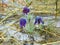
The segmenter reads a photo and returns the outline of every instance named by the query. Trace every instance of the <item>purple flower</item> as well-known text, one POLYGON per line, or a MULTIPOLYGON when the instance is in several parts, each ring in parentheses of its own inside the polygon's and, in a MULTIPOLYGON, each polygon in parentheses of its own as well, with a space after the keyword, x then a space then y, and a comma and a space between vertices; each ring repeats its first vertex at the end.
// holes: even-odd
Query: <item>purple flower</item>
POLYGON ((24 7, 23 9, 23 13, 26 14, 30 12, 30 9, 28 7, 24 7))
POLYGON ((25 27, 26 23, 26 19, 22 18, 20 20, 20 27, 25 27))
POLYGON ((40 24, 40 23, 44 24, 44 22, 43 22, 41 17, 39 16, 38 15, 35 19, 34 25, 35 24, 40 24))

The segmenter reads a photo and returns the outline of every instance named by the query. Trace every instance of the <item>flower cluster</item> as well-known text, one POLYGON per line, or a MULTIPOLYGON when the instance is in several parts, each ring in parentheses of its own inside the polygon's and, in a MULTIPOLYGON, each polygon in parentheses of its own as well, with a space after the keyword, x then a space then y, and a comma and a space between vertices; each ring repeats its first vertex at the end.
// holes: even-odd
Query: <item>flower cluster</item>
MULTIPOLYGON (((44 22, 40 16, 36 16, 34 20, 35 20, 34 23, 34 25, 42 23, 43 25, 44 23, 44 22)), ((27 23, 27 19, 23 18, 20 18, 20 27, 25 27, 27 23)), ((23 13, 26 14, 27 14, 31 11, 30 10, 28 7, 24 7, 23 9, 23 13)), ((29 18, 29 15, 28 16, 29 18)), ((32 21, 33 21, 33 20, 32 19, 32 21)))

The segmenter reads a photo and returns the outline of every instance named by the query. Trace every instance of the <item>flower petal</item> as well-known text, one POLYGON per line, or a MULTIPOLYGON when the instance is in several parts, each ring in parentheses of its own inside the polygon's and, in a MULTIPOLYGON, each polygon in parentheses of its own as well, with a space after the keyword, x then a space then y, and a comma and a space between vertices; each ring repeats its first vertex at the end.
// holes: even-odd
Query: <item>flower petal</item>
POLYGON ((25 14, 29 13, 30 11, 31 10, 27 7, 24 7, 23 12, 25 14))
POLYGON ((44 22, 43 22, 41 17, 39 16, 38 15, 35 19, 35 23, 33 24, 40 24, 40 23, 44 24, 44 22))
POLYGON ((26 23, 26 19, 22 18, 20 20, 20 27, 24 27, 23 26, 25 27, 26 23))

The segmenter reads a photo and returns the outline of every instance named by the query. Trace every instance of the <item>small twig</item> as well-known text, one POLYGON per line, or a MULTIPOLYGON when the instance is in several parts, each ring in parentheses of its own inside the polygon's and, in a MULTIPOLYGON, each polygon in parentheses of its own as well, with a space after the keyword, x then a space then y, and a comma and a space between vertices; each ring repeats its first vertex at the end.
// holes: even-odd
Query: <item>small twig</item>
POLYGON ((51 44, 60 43, 60 41, 55 41, 57 42, 54 42, 42 44, 43 45, 51 44))

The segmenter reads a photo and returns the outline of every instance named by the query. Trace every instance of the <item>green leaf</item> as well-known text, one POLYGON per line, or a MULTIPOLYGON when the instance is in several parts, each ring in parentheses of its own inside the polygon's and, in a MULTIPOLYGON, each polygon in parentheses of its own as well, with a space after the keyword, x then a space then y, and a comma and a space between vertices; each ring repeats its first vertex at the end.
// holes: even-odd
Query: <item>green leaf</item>
POLYGON ((26 0, 27 3, 31 2, 31 0, 26 0))
POLYGON ((26 31, 32 33, 34 29, 34 25, 35 24, 30 23, 26 24, 26 28, 25 26, 26 31))

